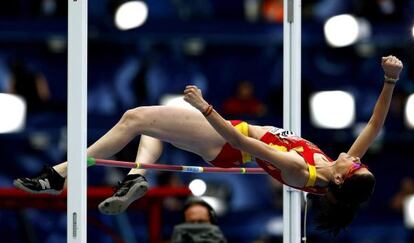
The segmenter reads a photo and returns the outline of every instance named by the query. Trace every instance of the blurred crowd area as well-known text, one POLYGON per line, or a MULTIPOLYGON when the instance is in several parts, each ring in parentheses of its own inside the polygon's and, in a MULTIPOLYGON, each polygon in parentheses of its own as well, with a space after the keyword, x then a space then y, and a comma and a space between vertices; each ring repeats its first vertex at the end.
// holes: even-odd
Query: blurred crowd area
MULTIPOLYGON (((168 0, 146 1, 149 11, 148 21, 138 29, 119 31, 113 23, 113 14, 121 0, 89 0, 88 85, 88 145, 96 140, 115 124, 126 110, 143 105, 158 105, 165 95, 181 94, 186 84, 195 84, 201 88, 206 99, 227 119, 241 119, 253 124, 283 126, 283 0, 168 0)), ((377 176, 376 192, 346 233, 335 239, 316 231, 309 219, 309 242, 411 242, 414 233, 404 226, 402 208, 404 197, 414 193, 414 176, 411 150, 414 143, 414 131, 406 125, 404 114, 406 100, 414 91, 414 40, 412 34, 414 2, 407 0, 369 0, 365 1, 311 0, 302 2, 302 136, 314 142, 333 158, 350 147, 361 125, 367 122, 384 81, 379 58, 392 53, 404 62, 404 70, 397 85, 387 121, 382 133, 363 160, 377 176), (356 103, 356 119, 353 125, 344 129, 323 129, 313 126, 310 121, 309 98, 315 91, 342 90, 352 93, 356 103), (333 48, 326 44, 323 34, 323 24, 329 17, 343 13, 352 14, 370 22, 371 35, 349 47, 333 48)), ((66 159, 67 41, 67 2, 54 0, 17 0, 3 2, 0 11, 0 93, 14 93, 26 98, 28 111, 24 130, 17 133, 0 134, 0 150, 3 167, 0 171, 0 187, 12 187, 13 178, 36 174, 46 162, 51 165, 66 159)), ((277 242, 281 240, 282 186, 269 177, 258 175, 219 175, 177 174, 149 172, 148 177, 152 186, 184 186, 197 177, 207 182, 209 194, 222 198, 227 209, 219 215, 219 225, 229 242, 277 242)), ((66 214, 32 209, 17 212, 0 210, 0 231, 6 242, 60 242, 66 240, 66 214)), ((100 216, 96 209, 89 209, 91 217, 113 227, 113 231, 127 238, 126 242, 144 242, 148 240, 146 216, 141 212, 132 211, 121 217, 100 216)), ((94 186, 112 186, 126 174, 125 169, 88 168, 88 184, 94 186)), ((182 202, 170 198, 165 200, 162 238, 169 240, 173 225, 179 223, 182 202)), ((165 145, 165 151, 159 162, 169 164, 208 165, 198 157, 165 145)), ((134 161, 138 142, 138 138, 113 158, 120 160, 134 161)), ((101 242, 113 241, 94 224, 89 227, 88 236, 101 242)), ((310 218, 314 215, 310 206, 310 218)))

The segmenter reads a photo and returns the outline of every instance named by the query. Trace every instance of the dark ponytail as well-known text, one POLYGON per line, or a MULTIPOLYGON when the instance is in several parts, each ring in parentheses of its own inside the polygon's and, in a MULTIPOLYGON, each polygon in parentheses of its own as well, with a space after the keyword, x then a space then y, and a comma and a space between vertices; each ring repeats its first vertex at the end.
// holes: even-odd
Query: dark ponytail
POLYGON ((317 229, 325 231, 335 236, 337 236, 341 230, 345 229, 352 221, 355 217, 361 204, 369 199, 373 192, 375 185, 375 177, 371 174, 356 174, 345 180, 343 184, 339 186, 333 183, 329 184, 329 189, 326 195, 317 198, 316 204, 319 210, 315 218, 315 221, 317 225, 317 229))

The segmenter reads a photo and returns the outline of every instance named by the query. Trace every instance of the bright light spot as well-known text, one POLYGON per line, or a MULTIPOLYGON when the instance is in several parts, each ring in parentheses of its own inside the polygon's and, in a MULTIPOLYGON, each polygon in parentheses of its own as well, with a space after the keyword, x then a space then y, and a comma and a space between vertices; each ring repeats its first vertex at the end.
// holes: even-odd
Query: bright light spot
POLYGON ((272 235, 282 235, 283 233, 283 218, 281 217, 272 217, 266 224, 266 228, 267 232, 271 234, 272 235))
POLYGON ((359 34, 359 25, 357 19, 351 15, 343 14, 344 15, 339 15, 332 17, 325 22, 324 29, 325 38, 329 45, 336 47, 342 47, 350 45, 356 42, 358 38, 359 34))
POLYGON ((372 28, 371 23, 367 20, 363 18, 359 18, 357 19, 358 25, 358 40, 369 40, 372 34, 372 28))
POLYGON ((352 95, 346 92, 342 91, 326 91, 313 94, 310 99, 311 121, 316 127, 324 128, 337 129, 345 128, 351 125, 355 118, 355 104, 354 99, 352 95))
POLYGON ((194 179, 196 180, 191 181, 189 185, 189 188, 193 194, 193 195, 198 197, 203 195, 206 191, 207 187, 205 182, 204 181, 199 179, 194 179))
POLYGON ((26 109, 26 104, 24 100, 20 97, 15 95, 5 94, 0 93, 0 117, 1 115, 0 124, 0 133, 6 133, 17 132, 23 129, 25 123, 26 109))
POLYGON ((412 196, 407 196, 407 198, 405 199, 403 204, 404 220, 406 227, 412 229, 414 228, 414 195, 410 195, 412 196))
POLYGON ((405 110, 405 120, 408 127, 413 128, 414 128, 414 94, 411 94, 408 98, 406 103, 405 110))
POLYGON ((413 25, 411 32, 412 30, 412 36, 414 39, 414 27, 413 25))
POLYGON ((223 200, 216 197, 208 196, 203 196, 202 199, 208 203, 213 209, 217 215, 223 215, 226 211, 226 205, 224 201, 223 200))
POLYGON ((197 110, 196 108, 195 108, 183 99, 183 95, 168 94, 163 96, 162 96, 159 103, 162 105, 172 106, 190 109, 197 110))
POLYGON ((148 16, 148 10, 147 6, 144 2, 138 1, 131 1, 123 4, 116 10, 115 17, 115 23, 118 28, 122 30, 126 30, 139 27, 140 26, 145 22, 148 16))

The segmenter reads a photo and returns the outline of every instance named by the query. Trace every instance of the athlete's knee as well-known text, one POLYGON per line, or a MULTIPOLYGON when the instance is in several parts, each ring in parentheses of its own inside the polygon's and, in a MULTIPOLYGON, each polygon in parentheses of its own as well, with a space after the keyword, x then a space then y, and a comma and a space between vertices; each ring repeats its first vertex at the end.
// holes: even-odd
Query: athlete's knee
POLYGON ((145 117, 145 109, 142 107, 137 107, 139 108, 130 109, 125 112, 122 117, 120 121, 121 124, 129 128, 134 128, 140 127, 141 124, 143 124, 145 117))

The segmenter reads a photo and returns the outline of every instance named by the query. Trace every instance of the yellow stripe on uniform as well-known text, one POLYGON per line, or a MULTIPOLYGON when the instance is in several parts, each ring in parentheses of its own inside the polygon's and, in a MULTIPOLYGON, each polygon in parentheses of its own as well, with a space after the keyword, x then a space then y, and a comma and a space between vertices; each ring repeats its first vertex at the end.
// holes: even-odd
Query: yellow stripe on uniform
POLYGON ((270 142, 269 146, 278 151, 285 152, 287 152, 288 151, 286 147, 285 146, 281 146, 271 143, 270 142))
POLYGON ((303 146, 298 146, 300 147, 296 147, 292 149, 295 150, 295 151, 300 153, 304 152, 304 150, 303 146))
POLYGON ((305 187, 311 187, 315 186, 316 178, 316 169, 314 165, 312 165, 308 164, 309 173, 309 177, 305 187))
MULTIPOLYGON (((246 122, 242 122, 235 126, 235 127, 239 132, 245 136, 248 136, 248 124, 246 122)), ((250 154, 243 151, 241 151, 242 155, 242 161, 243 163, 247 163, 253 161, 252 156, 250 154)))

